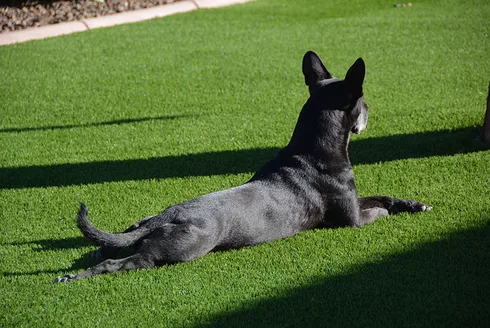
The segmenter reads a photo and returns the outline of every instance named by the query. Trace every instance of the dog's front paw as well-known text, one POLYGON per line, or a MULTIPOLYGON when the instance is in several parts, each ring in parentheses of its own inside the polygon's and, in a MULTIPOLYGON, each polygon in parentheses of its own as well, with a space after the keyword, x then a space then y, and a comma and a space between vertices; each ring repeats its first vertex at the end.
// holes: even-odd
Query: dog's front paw
POLYGON ((412 200, 407 200, 405 202, 403 211, 410 212, 424 212, 432 210, 432 207, 423 203, 412 200))
POLYGON ((76 275, 72 274, 68 274, 62 277, 60 276, 55 279, 55 283, 62 283, 71 281, 75 279, 76 277, 76 275))

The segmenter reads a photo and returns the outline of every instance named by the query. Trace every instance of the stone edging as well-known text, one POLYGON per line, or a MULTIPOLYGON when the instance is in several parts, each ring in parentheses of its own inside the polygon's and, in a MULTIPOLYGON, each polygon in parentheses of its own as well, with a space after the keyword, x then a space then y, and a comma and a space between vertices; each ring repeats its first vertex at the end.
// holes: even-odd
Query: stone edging
POLYGON ((203 8, 214 8, 247 2, 252 0, 186 0, 149 8, 124 12, 116 14, 56 24, 16 31, 0 33, 0 46, 5 45, 24 42, 31 40, 43 39, 63 35, 99 28, 142 21, 191 11, 203 8))

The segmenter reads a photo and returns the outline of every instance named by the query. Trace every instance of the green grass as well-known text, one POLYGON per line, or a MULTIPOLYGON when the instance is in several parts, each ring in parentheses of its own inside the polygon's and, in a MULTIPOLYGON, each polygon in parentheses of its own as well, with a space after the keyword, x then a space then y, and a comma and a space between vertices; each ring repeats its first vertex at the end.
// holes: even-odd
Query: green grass
POLYGON ((215 10, 204 10, 141 23, 91 31, 47 40, 0 47, 0 286, 0 326, 50 327, 139 326, 192 327, 202 326, 303 327, 325 326, 352 327, 478 327, 489 323, 490 267, 490 150, 474 139, 483 120, 490 69, 490 4, 486 1, 415 1, 412 8, 396 9, 387 1, 305 1, 259 0, 253 3, 215 10), (319 52, 330 71, 341 78, 357 57, 363 57, 368 68, 365 84, 366 101, 370 106, 370 121, 366 133, 352 137, 350 149, 360 196, 379 194, 420 200, 435 207, 430 213, 390 216, 360 229, 317 230, 256 247, 210 254, 193 262, 149 270, 106 275, 61 285, 52 283, 57 275, 76 272, 95 264, 84 255, 96 248, 82 238, 74 223, 79 201, 87 203, 92 222, 105 230, 120 231, 137 220, 160 211, 171 204, 239 184, 288 141, 300 109, 308 96, 301 72, 301 58, 309 48, 319 52))

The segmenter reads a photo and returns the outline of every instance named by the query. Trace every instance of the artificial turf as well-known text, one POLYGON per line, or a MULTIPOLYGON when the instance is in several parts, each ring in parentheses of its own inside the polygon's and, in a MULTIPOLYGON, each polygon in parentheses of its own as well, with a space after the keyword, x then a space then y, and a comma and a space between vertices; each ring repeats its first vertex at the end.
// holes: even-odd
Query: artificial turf
POLYGON ((483 117, 490 67, 490 4, 486 1, 414 1, 412 7, 396 8, 386 1, 304 1, 258 0, 252 3, 214 10, 204 10, 160 19, 0 48, 0 289, 0 326, 140 326, 307 327, 322 326, 475 327, 488 325, 490 289, 490 149, 476 140, 483 117), (88 204, 90 220, 105 230, 120 231, 141 218, 159 212, 167 206, 212 191, 238 185, 288 141, 300 109, 308 96, 301 72, 301 58, 309 48, 319 52, 332 74, 342 77, 357 57, 363 57, 367 66, 365 98, 371 109, 367 132, 351 138, 350 150, 360 196, 379 194, 419 200, 435 207, 430 213, 390 216, 360 229, 315 230, 272 243, 226 252, 213 253, 192 262, 148 270, 107 275, 55 286, 56 275, 77 272, 95 263, 85 255, 95 247, 81 237, 74 220, 80 200, 88 204))

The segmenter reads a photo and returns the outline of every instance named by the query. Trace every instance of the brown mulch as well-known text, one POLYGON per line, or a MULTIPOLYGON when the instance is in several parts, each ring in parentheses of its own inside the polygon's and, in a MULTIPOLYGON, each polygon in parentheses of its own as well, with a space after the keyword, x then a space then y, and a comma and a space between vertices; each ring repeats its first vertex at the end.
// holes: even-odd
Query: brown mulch
POLYGON ((133 10, 153 7, 159 5, 176 2, 180 0, 0 0, 0 33, 34 27, 101 16, 133 10))

